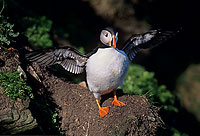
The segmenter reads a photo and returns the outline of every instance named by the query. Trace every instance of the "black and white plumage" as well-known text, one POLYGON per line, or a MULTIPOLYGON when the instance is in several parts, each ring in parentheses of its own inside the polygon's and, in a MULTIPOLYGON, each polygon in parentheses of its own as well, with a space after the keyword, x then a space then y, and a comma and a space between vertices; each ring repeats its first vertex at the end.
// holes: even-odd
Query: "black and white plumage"
MULTIPOLYGON (((85 55, 83 55, 77 50, 71 47, 47 49, 39 51, 34 51, 27 54, 26 57, 29 61, 34 61, 39 64, 47 66, 57 64, 61 65, 64 69, 75 74, 79 74, 86 70, 87 81, 88 87, 95 97, 97 101, 99 108, 100 116, 103 117, 108 113, 108 107, 101 107, 98 100, 102 94, 108 93, 114 90, 119 86, 123 84, 126 74, 128 70, 129 62, 133 60, 136 55, 138 50, 156 46, 165 41, 169 38, 174 35, 174 32, 170 31, 152 30, 146 33, 142 34, 136 34, 131 36, 123 46, 122 50, 116 49, 116 43, 118 39, 118 34, 113 28, 107 27, 101 31, 100 38, 100 42, 98 46, 91 52, 85 55)), ((125 104, 117 100, 116 93, 112 104, 119 106, 124 106, 125 104)))
POLYGON ((170 31, 153 30, 150 31, 143 34, 135 34, 133 35, 127 40, 122 49, 127 55, 128 56, 130 61, 132 61, 136 55, 138 51, 138 50, 143 49, 151 48, 157 46, 167 40, 171 37, 175 35, 178 32, 170 31))
POLYGON ((36 62, 41 65, 46 66, 54 65, 57 64, 61 65, 64 69, 72 73, 79 74, 83 72, 88 58, 86 55, 82 55, 79 51, 71 47, 65 47, 63 48, 53 48, 36 51, 34 51, 28 54, 26 54, 26 58, 30 61, 36 62))

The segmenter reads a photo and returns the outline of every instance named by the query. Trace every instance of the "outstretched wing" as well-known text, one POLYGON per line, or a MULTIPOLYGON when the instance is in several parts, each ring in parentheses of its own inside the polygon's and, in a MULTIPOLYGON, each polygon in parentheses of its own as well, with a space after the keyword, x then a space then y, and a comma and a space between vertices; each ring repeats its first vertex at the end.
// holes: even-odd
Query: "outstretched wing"
POLYGON ((149 48, 157 46, 165 41, 176 34, 179 31, 173 32, 175 31, 166 31, 156 30, 152 30, 148 32, 143 34, 136 34, 131 36, 124 45, 122 49, 127 55, 128 56, 130 61, 132 61, 136 55, 138 51, 138 50, 143 49, 149 48))
POLYGON ((77 50, 71 47, 65 47, 61 48, 56 48, 40 50, 31 52, 25 55, 26 59, 32 62, 35 62, 39 64, 44 66, 48 66, 52 65, 57 64, 61 65, 64 69, 72 73, 78 74, 83 72, 83 71, 85 67, 86 62, 88 58, 84 55, 83 55, 77 50))

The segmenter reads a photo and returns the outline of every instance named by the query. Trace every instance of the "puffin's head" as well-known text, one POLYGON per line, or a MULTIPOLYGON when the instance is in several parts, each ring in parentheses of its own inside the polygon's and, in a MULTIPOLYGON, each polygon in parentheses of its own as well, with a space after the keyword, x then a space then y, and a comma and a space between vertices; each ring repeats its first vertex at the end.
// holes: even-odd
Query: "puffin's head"
POLYGON ((118 39, 118 32, 116 32, 113 28, 109 27, 106 27, 106 28, 102 30, 100 36, 100 40, 104 45, 112 47, 115 49, 116 48, 116 44, 118 39))

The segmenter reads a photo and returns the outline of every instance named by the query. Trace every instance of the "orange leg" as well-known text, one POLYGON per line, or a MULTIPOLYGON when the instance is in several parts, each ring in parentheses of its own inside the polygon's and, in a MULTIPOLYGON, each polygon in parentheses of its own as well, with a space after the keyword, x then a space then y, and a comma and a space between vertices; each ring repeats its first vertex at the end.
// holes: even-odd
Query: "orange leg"
POLYGON ((118 106, 126 106, 126 104, 118 100, 117 101, 116 91, 114 91, 114 99, 112 103, 113 105, 118 106))
POLYGON ((99 101, 100 100, 96 99, 97 104, 99 108, 100 117, 102 117, 102 118, 109 113, 109 107, 101 107, 99 103, 99 101))

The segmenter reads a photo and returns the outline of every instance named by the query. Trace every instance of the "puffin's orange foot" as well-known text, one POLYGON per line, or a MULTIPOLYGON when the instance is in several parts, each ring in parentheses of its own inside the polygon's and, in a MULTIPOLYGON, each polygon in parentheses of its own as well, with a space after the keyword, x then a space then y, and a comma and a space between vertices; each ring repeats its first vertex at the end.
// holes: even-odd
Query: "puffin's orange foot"
POLYGON ((126 106, 126 104, 116 99, 114 99, 112 103, 114 106, 126 106))
POLYGON ((102 117, 102 118, 109 113, 109 107, 100 107, 99 109, 100 117, 102 117))

